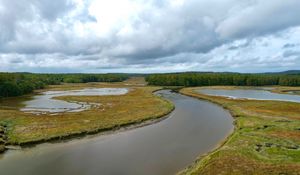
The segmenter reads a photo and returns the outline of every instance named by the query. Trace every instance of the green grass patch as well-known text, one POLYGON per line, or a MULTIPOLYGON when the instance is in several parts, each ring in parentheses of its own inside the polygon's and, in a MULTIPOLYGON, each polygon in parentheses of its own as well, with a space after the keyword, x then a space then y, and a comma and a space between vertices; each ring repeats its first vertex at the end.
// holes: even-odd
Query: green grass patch
MULTIPOLYGON (((9 108, 0 108, 0 123, 6 125, 7 130, 6 134, 8 143, 14 145, 19 145, 42 142, 57 139, 62 139, 82 135, 117 129, 121 127, 140 123, 147 120, 156 119, 164 116, 170 112, 174 107, 172 103, 152 94, 152 92, 161 89, 158 87, 126 85, 120 83, 88 83, 84 84, 69 84, 50 86, 47 90, 61 90, 80 89, 90 87, 94 88, 109 87, 126 87, 130 88, 130 92, 124 95, 116 96, 71 96, 57 97, 62 100, 84 102, 101 103, 100 107, 80 112, 72 113, 60 113, 56 115, 45 114, 41 115, 36 115, 22 112, 17 108, 13 109, 9 108)), ((7 99, 10 100, 17 100, 15 99, 7 99)))
POLYGON ((221 147, 204 157, 200 157, 194 164, 180 174, 268 174, 299 174, 300 170, 300 132, 299 128, 300 124, 300 103, 253 100, 236 100, 223 97, 210 96, 197 93, 195 88, 186 88, 181 90, 181 93, 198 98, 208 100, 221 105, 229 110, 235 118, 235 131, 221 147))

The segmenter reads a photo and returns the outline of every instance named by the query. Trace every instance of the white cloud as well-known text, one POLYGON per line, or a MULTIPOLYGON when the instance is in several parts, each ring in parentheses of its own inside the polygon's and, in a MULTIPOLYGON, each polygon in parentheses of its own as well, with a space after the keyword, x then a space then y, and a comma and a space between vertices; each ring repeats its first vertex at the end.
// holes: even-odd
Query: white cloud
POLYGON ((109 71, 143 72, 158 71, 188 71, 192 70, 229 71, 261 71, 291 69, 299 67, 299 56, 297 50, 299 50, 300 32, 299 28, 300 22, 300 0, 288 0, 284 1, 278 0, 271 1, 257 0, 212 0, 208 1, 190 0, 124 0, 120 1, 114 0, 107 1, 103 0, 58 0, 50 1, 44 0, 20 1, 2 0, 0 6, 0 71, 64 71, 63 67, 67 66, 67 71, 79 71, 83 72, 92 71, 98 72, 109 71))
POLYGON ((275 32, 278 30, 284 29, 288 26, 292 26, 299 25, 300 19, 295 17, 300 15, 300 1, 296 0, 290 0, 284 2, 280 0, 267 1, 259 0, 254 1, 250 1, 243 5, 241 9, 236 9, 231 11, 228 15, 219 25, 216 29, 216 32, 219 33, 222 38, 242 37, 247 36, 252 36, 275 32))

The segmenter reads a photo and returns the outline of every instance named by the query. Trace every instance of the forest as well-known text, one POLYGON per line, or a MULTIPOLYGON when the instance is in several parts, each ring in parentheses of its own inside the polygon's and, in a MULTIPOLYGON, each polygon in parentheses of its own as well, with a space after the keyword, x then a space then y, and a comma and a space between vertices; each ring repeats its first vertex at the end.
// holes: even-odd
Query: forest
MULTIPOLYGON (((300 74, 295 73, 293 74, 280 74, 276 73, 258 74, 226 73, 194 72, 190 73, 178 73, 156 74, 143 75, 137 74, 139 76, 144 76, 149 85, 168 86, 184 86, 188 87, 193 86, 204 86, 223 85, 246 86, 259 86, 270 85, 293 86, 300 86, 300 74)), ((45 74, 23 73, 0 73, 0 97, 9 97, 18 96, 30 93, 37 89, 42 89, 49 85, 54 85, 64 83, 76 83, 99 82, 118 82, 126 80, 130 76, 135 76, 130 74, 45 74)))
POLYGON ((33 90, 45 88, 47 85, 54 85, 64 83, 76 83, 99 82, 118 82, 123 81, 129 77, 125 74, 44 74, 22 73, 0 73, 0 97, 9 97, 18 96, 33 92, 33 90))
POLYGON ((194 86, 205 86, 222 85, 245 86, 261 86, 270 85, 293 86, 300 86, 300 74, 253 74, 231 73, 169 73, 167 74, 154 74, 146 76, 146 80, 149 85, 172 86, 187 86, 185 87, 194 86))

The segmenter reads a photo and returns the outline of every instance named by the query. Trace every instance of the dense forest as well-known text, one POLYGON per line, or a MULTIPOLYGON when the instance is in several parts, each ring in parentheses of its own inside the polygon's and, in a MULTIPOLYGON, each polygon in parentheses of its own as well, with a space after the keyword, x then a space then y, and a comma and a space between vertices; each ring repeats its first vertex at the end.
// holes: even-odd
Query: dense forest
MULTIPOLYGON (((300 74, 280 74, 276 73, 258 74, 225 73, 196 73, 180 73, 158 74, 145 75, 149 85, 172 86, 200 86, 223 85, 248 86, 280 85, 285 86, 300 86, 300 74)), ((130 76, 134 76, 129 74, 44 74, 22 73, 0 73, 0 97, 7 97, 18 96, 32 92, 36 89, 41 89, 48 85, 53 85, 63 83, 76 83, 99 82, 118 82, 126 80, 130 76)), ((144 76, 143 74, 138 76, 144 76)))
POLYGON ((172 86, 202 86, 223 85, 246 86, 258 86, 271 85, 294 86, 300 86, 300 74, 251 74, 229 73, 173 73, 169 74, 155 74, 149 75, 145 78, 149 85, 172 86))
POLYGON ((128 75, 124 74, 43 74, 21 73, 0 73, 0 97, 7 97, 18 96, 29 93, 33 92, 33 90, 37 89, 41 89, 48 85, 53 85, 63 83, 76 83, 99 82, 117 82, 122 81, 128 78, 128 75))

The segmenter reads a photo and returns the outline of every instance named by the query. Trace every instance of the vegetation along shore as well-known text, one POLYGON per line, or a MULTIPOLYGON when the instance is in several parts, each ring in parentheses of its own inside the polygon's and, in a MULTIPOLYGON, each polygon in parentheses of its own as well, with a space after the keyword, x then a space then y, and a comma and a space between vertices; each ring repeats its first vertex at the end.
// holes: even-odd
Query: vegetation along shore
MULTIPOLYGON (((66 90, 70 90, 86 88, 99 88, 108 87, 112 88, 125 87, 131 90, 126 94, 118 96, 70 96, 56 97, 62 100, 93 103, 98 103, 102 105, 98 108, 94 108, 84 111, 72 113, 57 113, 55 116, 48 113, 37 116, 31 113, 25 113, 19 110, 18 106, 14 109, 1 105, 0 111, 1 137, 6 140, 1 140, 1 150, 4 150, 4 145, 24 145, 43 142, 45 141, 69 138, 73 136, 88 134, 117 129, 121 127, 144 122, 148 120, 161 118, 173 110, 174 106, 168 101, 154 95, 153 92, 160 89, 159 87, 150 87, 136 86, 133 84, 126 82, 127 86, 122 83, 96 83, 74 84, 52 85, 41 91, 66 90)), ((18 104, 20 99, 19 98, 8 98, 2 99, 1 104, 12 103, 18 104)))
POLYGON ((237 99, 200 94, 198 90, 202 88, 219 89, 264 89, 277 93, 298 95, 300 91, 299 85, 300 81, 299 75, 267 74, 205 73, 159 74, 144 75, 147 82, 145 82, 143 76, 127 79, 131 75, 123 74, 93 74, 89 75, 73 74, 61 74, 55 75, 47 74, 1 73, 0 78, 1 99, 0 104, 0 153, 4 152, 7 148, 13 145, 29 145, 47 141, 58 140, 106 131, 114 130, 131 125, 160 119, 174 109, 174 105, 152 93, 163 88, 163 87, 173 89, 185 95, 210 101, 218 104, 229 110, 235 119, 235 130, 219 148, 201 157, 192 165, 184 170, 179 174, 299 174, 300 170, 300 114, 300 103, 276 101, 237 99), (82 102, 101 105, 87 110, 73 113, 65 112, 55 114, 47 113, 37 115, 20 111, 20 108, 24 106, 24 101, 31 99, 33 95, 48 91, 80 90, 85 88, 126 88, 130 91, 123 95, 95 96, 60 96, 55 99, 72 102, 82 102))
MULTIPOLYGON (((290 102, 237 99, 231 99, 224 97, 212 96, 201 94, 195 90, 200 88, 183 88, 180 93, 197 98, 207 100, 218 104, 229 110, 235 118, 235 131, 225 142, 221 147, 205 156, 201 157, 192 165, 179 174, 299 174, 300 170, 300 135, 299 131, 300 121, 300 103, 290 102)), ((228 87, 232 89, 237 87, 228 87)))

